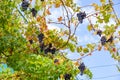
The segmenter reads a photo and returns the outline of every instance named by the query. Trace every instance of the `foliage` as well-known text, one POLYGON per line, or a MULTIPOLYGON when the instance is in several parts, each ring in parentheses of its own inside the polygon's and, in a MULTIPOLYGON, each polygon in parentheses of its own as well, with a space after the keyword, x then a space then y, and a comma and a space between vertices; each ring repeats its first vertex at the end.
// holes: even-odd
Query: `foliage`
POLYGON ((80 72, 86 74, 91 78, 92 78, 92 74, 90 70, 84 65, 84 68, 80 68, 81 63, 78 61, 82 62, 82 58, 88 56, 93 54, 91 53, 97 50, 100 51, 104 46, 104 49, 109 51, 112 56, 115 60, 120 60, 119 50, 117 46, 115 40, 120 40, 119 35, 115 35, 115 32, 119 34, 120 34, 120 31, 117 31, 117 27, 118 28, 120 23, 118 18, 114 10, 112 1, 110 0, 109 0, 109 4, 104 0, 99 0, 101 1, 101 5, 94 3, 90 6, 94 7, 96 13, 94 13, 90 15, 87 14, 81 10, 82 7, 76 5, 73 1, 74 0, 36 0, 34 8, 33 9, 32 2, 34 0, 29 0, 28 2, 25 0, 19 1, 21 0, 2 0, 0 3, 1 10, 0 11, 0 60, 1 62, 6 64, 10 67, 14 69, 14 73, 11 72, 9 68, 7 69, 2 69, 2 72, 0 72, 0 79, 6 80, 7 79, 21 79, 26 80, 33 79, 31 80, 38 79, 46 80, 51 79, 49 80, 65 79, 66 76, 72 80, 74 80, 76 75, 80 72), (96 33, 96 35, 99 35, 100 39, 99 43, 92 43, 88 44, 84 47, 80 45, 78 45, 77 36, 75 36, 75 33, 80 24, 84 23, 84 19, 88 19, 89 22, 88 27, 88 31, 96 33), (75 62, 74 62, 70 59, 66 57, 65 50, 68 50, 72 52, 78 52, 81 56, 81 58, 75 60, 75 62), (52 10, 50 10, 54 8, 54 10, 62 9, 62 15, 54 19, 48 18, 52 15, 53 16, 52 10), (53 24, 58 25, 62 28, 60 30, 52 29, 54 30, 49 30, 49 24, 53 24), (91 19, 89 18, 95 16, 97 22, 93 24, 91 19), (108 24, 112 18, 116 24, 114 24, 108 25, 108 24), (100 24, 106 24, 104 25, 103 26, 104 30, 100 30, 100 24), (38 36, 42 33, 43 37, 38 36), (40 10, 41 14, 37 14, 40 10), (22 4, 19 7, 18 4, 22 4))

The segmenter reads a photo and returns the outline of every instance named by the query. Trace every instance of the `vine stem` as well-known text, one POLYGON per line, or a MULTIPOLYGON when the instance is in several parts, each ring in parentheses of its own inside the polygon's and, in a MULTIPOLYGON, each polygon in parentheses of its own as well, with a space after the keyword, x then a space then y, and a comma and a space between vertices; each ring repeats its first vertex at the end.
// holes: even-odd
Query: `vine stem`
POLYGON ((109 1, 109 3, 112 9, 116 19, 117 24, 120 24, 120 22, 114 9, 112 5, 112 1, 110 0, 109 1))
POLYGON ((19 13, 23 18, 26 22, 27 24, 28 22, 28 21, 25 16, 24 16, 19 8, 19 6, 17 6, 16 9, 17 9, 19 13))
POLYGON ((81 57, 77 59, 71 59, 67 58, 64 54, 64 52, 61 52, 62 55, 65 59, 73 61, 79 61, 88 56, 92 55, 93 52, 98 50, 96 49, 94 50, 93 50, 84 56, 81 57))

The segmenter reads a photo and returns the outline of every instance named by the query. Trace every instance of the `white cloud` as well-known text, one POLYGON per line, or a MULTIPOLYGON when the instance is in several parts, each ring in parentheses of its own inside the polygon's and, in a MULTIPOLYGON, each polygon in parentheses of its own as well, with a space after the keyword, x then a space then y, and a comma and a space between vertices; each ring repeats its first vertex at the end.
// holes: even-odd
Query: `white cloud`
POLYGON ((98 38, 97 40, 94 36, 90 35, 86 35, 82 37, 80 37, 82 38, 78 37, 78 42, 82 44, 85 43, 83 44, 90 43, 94 43, 98 42, 98 38))
POLYGON ((54 30, 54 29, 58 31, 60 31, 60 28, 55 25, 49 24, 47 24, 49 30, 54 30))

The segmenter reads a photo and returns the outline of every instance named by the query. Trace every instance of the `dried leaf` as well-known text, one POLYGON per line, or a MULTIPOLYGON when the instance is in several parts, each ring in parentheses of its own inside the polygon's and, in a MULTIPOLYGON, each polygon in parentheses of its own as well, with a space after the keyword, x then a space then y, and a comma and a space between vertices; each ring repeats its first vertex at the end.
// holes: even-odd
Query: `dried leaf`
POLYGON ((51 14, 49 10, 48 8, 46 11, 46 12, 48 15, 52 15, 51 14))
POLYGON ((98 50, 99 52, 102 48, 102 46, 100 45, 98 45, 98 50))
POLYGON ((62 17, 60 16, 58 19, 59 22, 62 21, 62 17))
POLYGON ((79 62, 77 60, 74 64, 75 66, 79 66, 79 62))
POLYGON ((60 3, 56 3, 55 5, 55 9, 56 8, 60 7, 61 4, 60 3))
POLYGON ((37 18, 36 18, 38 22, 39 22, 41 18, 40 17, 39 15, 37 18))

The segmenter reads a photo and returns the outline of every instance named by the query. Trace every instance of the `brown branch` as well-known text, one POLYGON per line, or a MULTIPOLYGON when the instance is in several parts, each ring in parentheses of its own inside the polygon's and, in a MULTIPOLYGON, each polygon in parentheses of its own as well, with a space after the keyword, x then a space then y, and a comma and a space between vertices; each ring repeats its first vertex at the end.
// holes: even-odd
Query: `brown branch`
POLYGON ((65 26, 66 25, 66 21, 64 11, 63 6, 62 8, 64 20, 63 18, 64 22, 65 26))
POLYGON ((90 19, 88 17, 88 20, 93 30, 95 31, 94 27, 90 19))
POLYGON ((118 25, 119 23, 120 25, 120 22, 114 9, 112 5, 112 1, 110 0, 109 1, 109 3, 111 7, 116 19, 115 19, 118 25))
POLYGON ((63 52, 61 52, 62 55, 65 59, 73 61, 77 61, 81 60, 86 57, 90 55, 92 55, 93 52, 98 50, 96 49, 94 50, 93 50, 84 56, 77 59, 70 59, 65 56, 63 52))
POLYGON ((73 37, 74 36, 77 29, 80 23, 80 21, 75 27, 74 31, 71 37, 73 37))
POLYGON ((64 8, 67 14, 67 17, 69 21, 69 16, 68 11, 63 1, 64 0, 59 0, 61 1, 64 8))
POLYGON ((65 23, 61 22, 50 22, 48 23, 58 24, 62 24, 67 27, 68 27, 65 23))
POLYGON ((60 0, 66 12, 68 21, 68 27, 67 25, 69 32, 68 38, 65 44, 63 45, 61 45, 63 46, 59 48, 62 48, 67 45, 70 39, 71 33, 71 29, 70 28, 71 24, 71 20, 70 22, 68 11, 65 4, 64 4, 63 0, 60 0))

